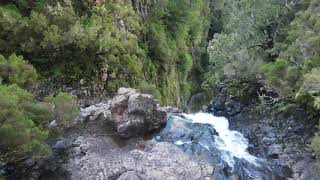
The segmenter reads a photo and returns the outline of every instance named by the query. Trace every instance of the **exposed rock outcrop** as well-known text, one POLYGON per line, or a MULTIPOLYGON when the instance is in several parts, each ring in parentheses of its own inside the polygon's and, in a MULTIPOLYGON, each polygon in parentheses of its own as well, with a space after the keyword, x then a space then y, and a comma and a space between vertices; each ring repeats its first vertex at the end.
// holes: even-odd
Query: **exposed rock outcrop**
POLYGON ((146 141, 140 140, 129 142, 123 147, 118 146, 110 137, 87 137, 83 136, 74 142, 77 145, 69 150, 69 156, 74 158, 70 158, 65 165, 65 169, 67 169, 70 174, 71 179, 137 179, 141 180, 154 179, 158 180, 165 179, 187 179, 191 180, 196 179, 204 179, 212 174, 213 169, 207 162, 199 162, 193 159, 173 144, 167 143, 161 143, 153 141, 146 141))
POLYGON ((116 131, 119 136, 123 137, 128 138, 140 135, 145 135, 155 130, 158 130, 166 121, 168 113, 177 113, 180 111, 178 109, 169 107, 160 107, 156 100, 153 96, 146 94, 140 94, 137 90, 128 88, 120 88, 115 96, 111 100, 106 103, 101 103, 82 109, 82 115, 88 120, 95 120, 99 119, 112 127, 116 131))

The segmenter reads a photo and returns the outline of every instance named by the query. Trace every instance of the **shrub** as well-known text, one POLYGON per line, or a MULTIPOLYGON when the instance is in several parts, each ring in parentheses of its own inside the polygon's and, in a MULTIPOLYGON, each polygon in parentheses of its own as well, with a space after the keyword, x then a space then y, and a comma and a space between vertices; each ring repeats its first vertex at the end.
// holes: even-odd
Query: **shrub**
POLYGON ((29 87, 33 84, 37 77, 37 74, 35 68, 30 64, 21 56, 17 56, 16 54, 12 54, 8 59, 5 59, 1 54, 0 57, 0 78, 2 82, 2 83, 11 84, 17 83, 20 87, 25 87, 25 88, 29 87))
POLYGON ((47 112, 45 109, 46 107, 42 106, 35 101, 32 95, 26 91, 14 84, 8 86, 4 85, 0 85, 0 160, 5 162, 10 161, 15 161, 26 156, 40 156, 45 155, 49 153, 49 149, 43 141, 47 138, 48 132, 42 129, 40 121, 46 116, 47 112), (38 111, 33 111, 32 107, 37 107, 38 111))
POLYGON ((73 120, 74 120, 78 117, 80 112, 80 108, 76 103, 76 97, 63 92, 61 93, 60 93, 56 96, 50 96, 45 98, 45 101, 51 104, 52 106, 52 112, 57 123, 61 128, 70 127, 72 124, 73 120))
POLYGON ((155 85, 149 84, 148 83, 143 81, 144 82, 141 82, 137 88, 143 93, 150 94, 154 96, 157 100, 161 102, 162 98, 162 96, 160 92, 156 87, 155 85))

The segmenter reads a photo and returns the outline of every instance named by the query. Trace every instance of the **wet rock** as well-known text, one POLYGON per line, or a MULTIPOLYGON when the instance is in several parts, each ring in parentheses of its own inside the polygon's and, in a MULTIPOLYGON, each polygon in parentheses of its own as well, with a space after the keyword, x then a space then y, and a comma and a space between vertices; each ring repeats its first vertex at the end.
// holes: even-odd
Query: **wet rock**
POLYGON ((4 175, 5 174, 5 170, 6 164, 4 162, 0 161, 0 175, 4 175))
POLYGON ((58 150, 63 150, 67 148, 68 147, 68 143, 63 139, 59 140, 53 145, 53 149, 58 150))
POLYGON ((166 126, 156 137, 157 140, 160 141, 170 142, 176 145, 186 153, 194 157, 206 159, 212 165, 214 165, 214 170, 213 177, 217 179, 268 179, 289 177, 292 175, 284 172, 285 166, 280 164, 257 159, 258 167, 254 164, 243 159, 239 159, 234 156, 230 157, 234 163, 233 167, 227 163, 223 157, 228 155, 228 153, 217 148, 217 141, 222 140, 218 138, 219 135, 212 126, 205 124, 192 123, 187 119, 183 117, 172 116, 168 120, 166 126))
POLYGON ((241 101, 241 97, 234 97, 228 94, 222 89, 220 94, 208 105, 207 111, 215 115, 228 117, 231 129, 239 131, 248 139, 250 144, 248 150, 252 154, 259 157, 268 159, 268 161, 273 162, 280 163, 282 167, 287 167, 287 170, 283 169, 284 174, 293 175, 293 179, 307 179, 312 177, 310 172, 316 161, 304 162, 302 167, 300 160, 306 158, 304 154, 312 155, 306 147, 310 144, 310 140, 315 130, 316 124, 319 122, 314 118, 310 117, 305 110, 295 104, 287 105, 285 110, 278 110, 271 106, 265 105, 251 101, 245 102, 241 101))

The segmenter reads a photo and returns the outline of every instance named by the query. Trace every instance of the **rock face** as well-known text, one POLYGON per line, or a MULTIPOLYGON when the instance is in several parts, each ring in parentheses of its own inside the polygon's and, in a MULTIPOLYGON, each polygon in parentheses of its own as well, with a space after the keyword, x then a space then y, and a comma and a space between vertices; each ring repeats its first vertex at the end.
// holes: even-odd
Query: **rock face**
POLYGON ((179 112, 174 108, 167 108, 159 107, 156 99, 152 95, 138 93, 137 90, 128 88, 120 88, 116 96, 106 103, 102 103, 91 106, 86 108, 82 110, 82 115, 86 117, 87 120, 94 120, 99 119, 104 122, 110 126, 122 137, 128 138, 140 135, 144 135, 149 133, 160 128, 166 121, 168 113, 175 112, 179 112))

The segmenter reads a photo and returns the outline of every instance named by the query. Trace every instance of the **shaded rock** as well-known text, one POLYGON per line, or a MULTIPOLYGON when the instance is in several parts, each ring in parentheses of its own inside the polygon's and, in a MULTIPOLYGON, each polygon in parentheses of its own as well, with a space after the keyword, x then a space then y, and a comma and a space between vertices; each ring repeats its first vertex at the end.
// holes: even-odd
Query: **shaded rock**
POLYGON ((283 146, 280 144, 272 144, 269 148, 267 153, 267 157, 273 159, 277 159, 279 158, 279 154, 280 156, 283 152, 283 146))
POLYGON ((233 116, 239 113, 240 113, 244 106, 241 102, 228 96, 224 94, 220 96, 217 96, 214 100, 210 102, 208 106, 207 111, 212 113, 216 116, 223 116, 228 117, 233 116))

